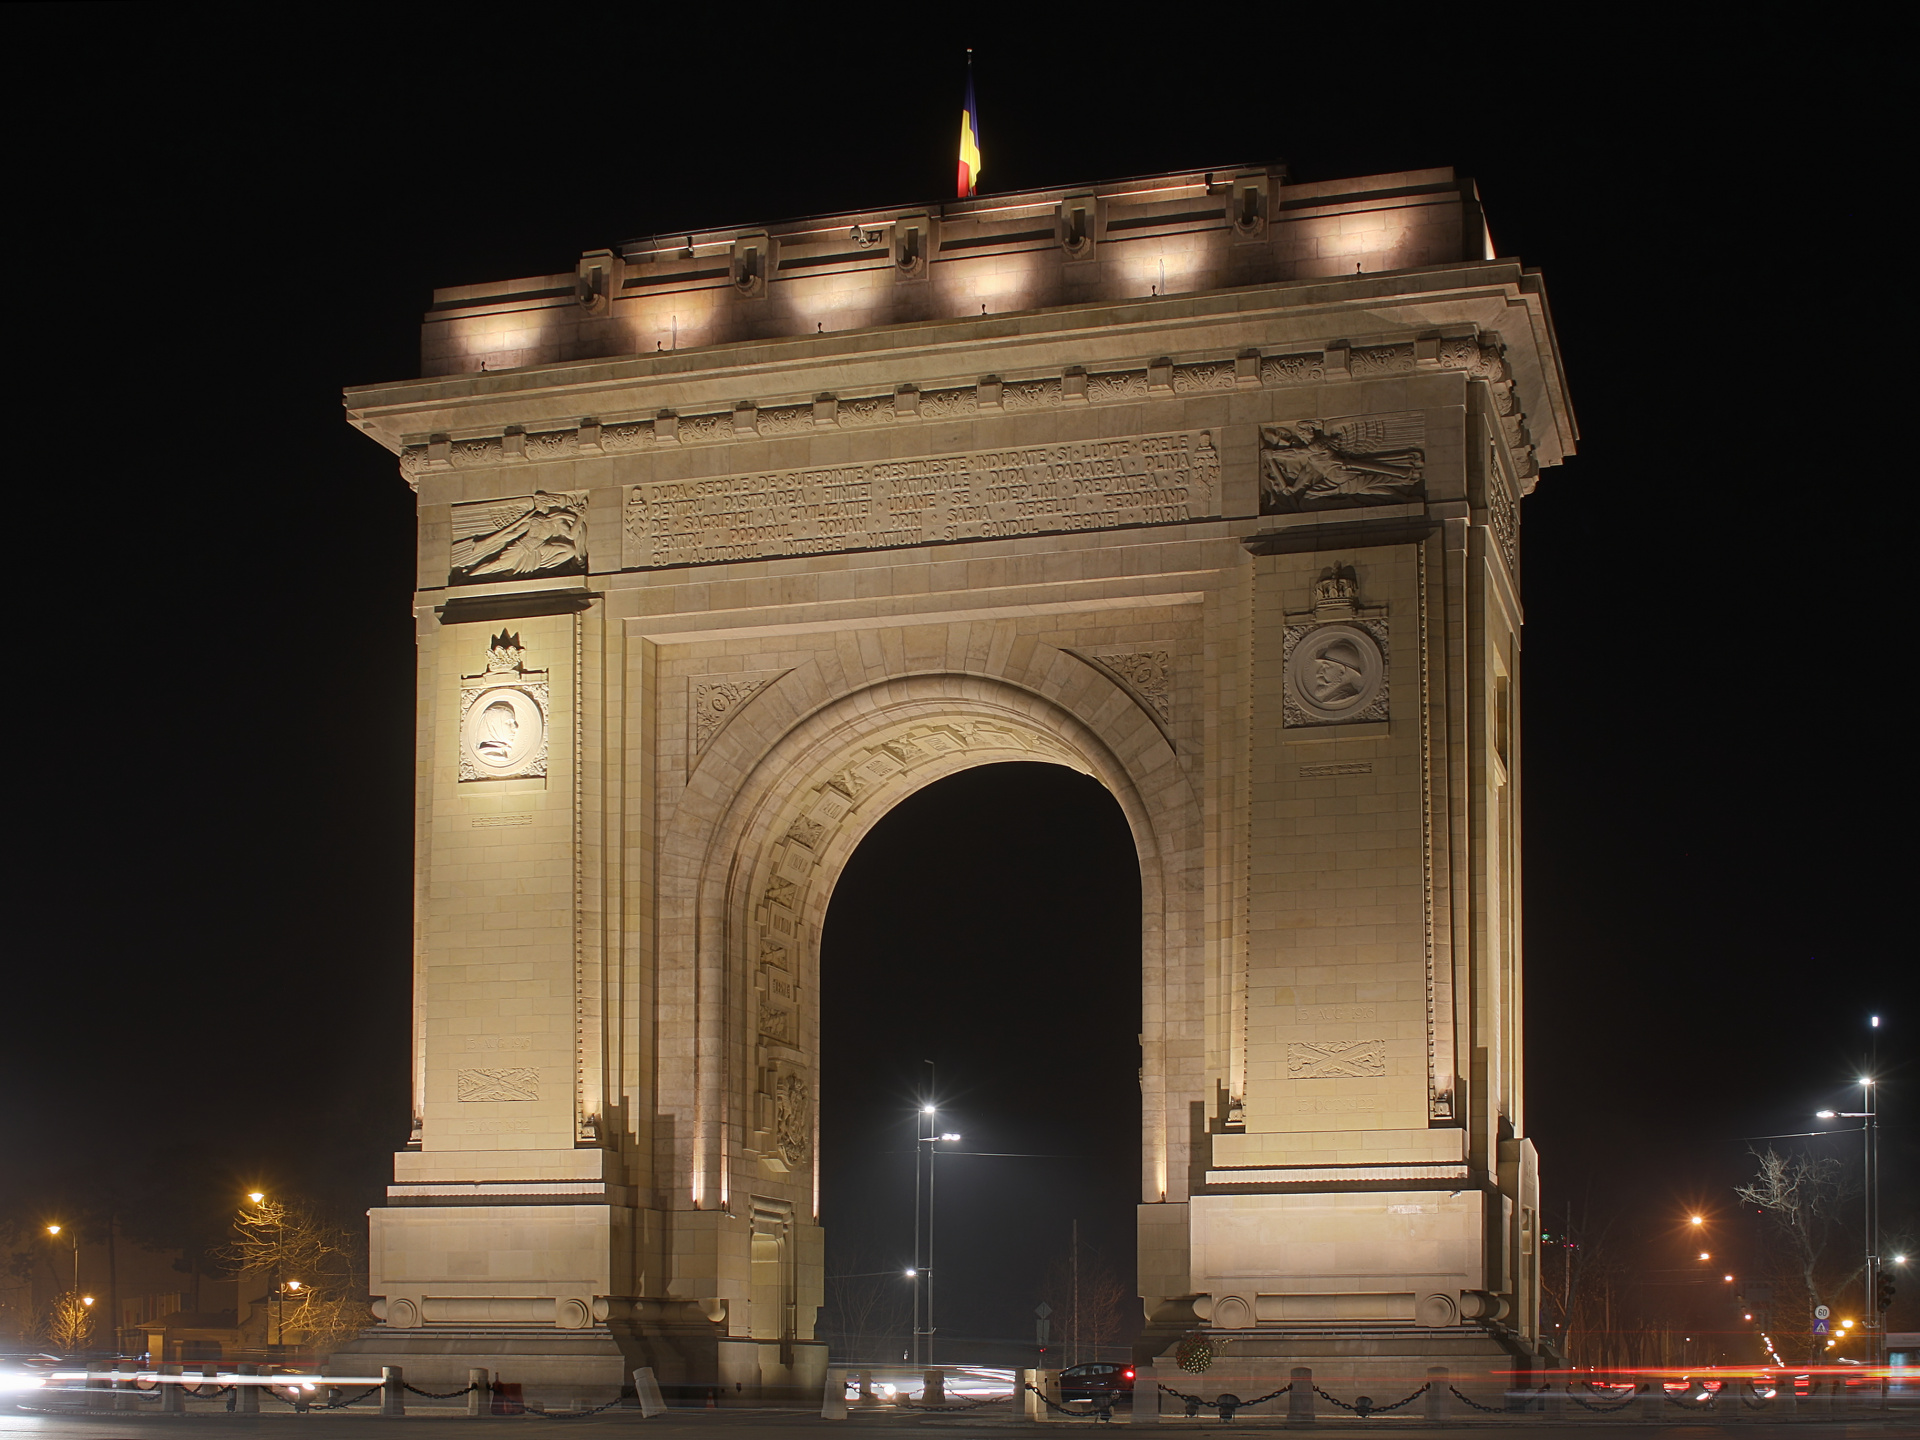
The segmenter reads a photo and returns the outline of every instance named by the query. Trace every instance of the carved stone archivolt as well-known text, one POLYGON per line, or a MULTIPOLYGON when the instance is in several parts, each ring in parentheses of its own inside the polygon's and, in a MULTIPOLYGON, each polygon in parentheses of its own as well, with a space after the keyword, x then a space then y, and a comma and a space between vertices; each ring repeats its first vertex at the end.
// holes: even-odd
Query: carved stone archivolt
POLYGON ((1303 421, 1261 427, 1261 513, 1274 514, 1403 503, 1424 497, 1424 416, 1419 411, 1400 414, 1303 421))
POLYGON ((462 783, 546 776, 549 752, 549 672, 526 669, 519 634, 503 631, 491 639, 485 671, 462 679, 458 742, 460 779, 462 783))
POLYGON ((1087 656, 1109 672, 1148 706, 1164 721, 1171 721, 1172 651, 1164 648, 1146 648, 1120 647, 1088 651, 1087 656))

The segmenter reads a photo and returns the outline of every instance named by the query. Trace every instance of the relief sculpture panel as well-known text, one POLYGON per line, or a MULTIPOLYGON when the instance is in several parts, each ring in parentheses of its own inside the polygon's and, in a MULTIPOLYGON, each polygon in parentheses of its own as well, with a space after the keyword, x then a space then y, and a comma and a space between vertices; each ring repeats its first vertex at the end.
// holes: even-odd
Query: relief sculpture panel
POLYGON ((626 565, 641 568, 909 546, 949 541, 1170 523, 1219 514, 1219 457, 1210 431, 1192 431, 685 481, 659 481, 629 486, 625 499, 626 565))
POLYGON ((1402 503, 1424 499, 1425 435, 1424 416, 1419 412, 1302 421, 1261 427, 1261 514, 1277 514, 1402 503))

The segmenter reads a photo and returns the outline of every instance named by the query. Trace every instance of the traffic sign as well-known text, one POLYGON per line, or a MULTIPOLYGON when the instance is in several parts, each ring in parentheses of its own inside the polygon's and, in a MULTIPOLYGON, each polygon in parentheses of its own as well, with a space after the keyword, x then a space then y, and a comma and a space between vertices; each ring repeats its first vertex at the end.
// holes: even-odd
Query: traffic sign
POLYGON ((1815 1318, 1823 1321, 1829 1318, 1831 1314, 1831 1309, 1826 1305, 1822 1304, 1815 1307, 1814 1314, 1815 1318))
POLYGON ((1813 1326, 1813 1335, 1824 1335, 1828 1333, 1829 1326, 1827 1319, 1815 1319, 1813 1326))

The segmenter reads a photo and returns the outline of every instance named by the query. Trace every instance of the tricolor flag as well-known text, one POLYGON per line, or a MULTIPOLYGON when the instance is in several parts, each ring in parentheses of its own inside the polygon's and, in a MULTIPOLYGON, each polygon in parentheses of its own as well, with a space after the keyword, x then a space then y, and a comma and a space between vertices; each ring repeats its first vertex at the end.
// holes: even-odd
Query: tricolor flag
POLYGON ((960 199, 975 195, 982 168, 977 109, 969 64, 960 129, 958 165, 957 192, 960 199))

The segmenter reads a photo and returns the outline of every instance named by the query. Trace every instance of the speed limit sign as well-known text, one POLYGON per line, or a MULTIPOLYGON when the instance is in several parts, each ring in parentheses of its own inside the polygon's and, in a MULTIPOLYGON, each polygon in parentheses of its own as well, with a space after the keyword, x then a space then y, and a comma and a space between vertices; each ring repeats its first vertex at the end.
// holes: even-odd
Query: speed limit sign
POLYGON ((1830 1308, 1823 1304, 1815 1307, 1814 1314, 1816 1319, 1824 1320, 1828 1319, 1831 1313, 1830 1308))

